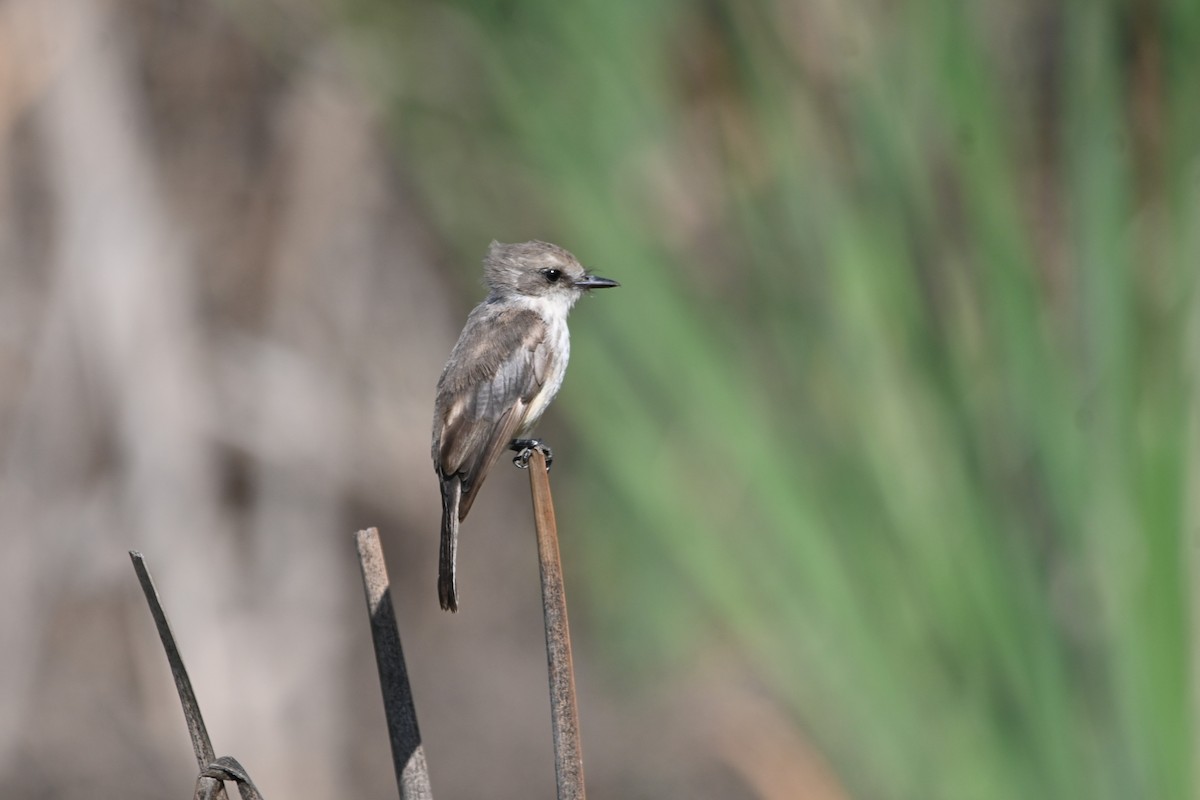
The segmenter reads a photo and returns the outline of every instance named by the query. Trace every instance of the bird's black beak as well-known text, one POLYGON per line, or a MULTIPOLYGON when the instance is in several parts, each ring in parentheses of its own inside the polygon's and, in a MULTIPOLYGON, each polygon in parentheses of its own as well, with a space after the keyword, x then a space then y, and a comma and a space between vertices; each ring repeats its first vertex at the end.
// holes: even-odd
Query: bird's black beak
POLYGON ((585 275, 584 277, 576 281, 574 285, 579 288, 584 289, 607 288, 616 287, 620 286, 619 282, 610 279, 592 275, 585 275))

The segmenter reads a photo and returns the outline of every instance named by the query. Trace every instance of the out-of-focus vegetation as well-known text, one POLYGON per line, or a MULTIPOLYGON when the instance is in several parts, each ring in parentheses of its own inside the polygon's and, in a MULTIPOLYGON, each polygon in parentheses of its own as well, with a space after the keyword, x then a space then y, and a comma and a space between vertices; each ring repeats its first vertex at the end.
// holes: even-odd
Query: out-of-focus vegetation
POLYGON ((676 669, 701 647, 722 642, 745 658, 797 722, 817 740, 855 796, 909 798, 1193 797, 1192 535, 1189 487, 1197 484, 1193 394, 1196 266, 1200 261, 1200 6, 1192 2, 678 2, 348 3, 346 21, 387 93, 393 144, 442 235, 460 244, 466 286, 487 239, 554 238, 625 287, 576 311, 572 371, 557 409, 582 445, 563 470, 575 510, 592 521, 565 545, 595 617, 625 668, 676 669))

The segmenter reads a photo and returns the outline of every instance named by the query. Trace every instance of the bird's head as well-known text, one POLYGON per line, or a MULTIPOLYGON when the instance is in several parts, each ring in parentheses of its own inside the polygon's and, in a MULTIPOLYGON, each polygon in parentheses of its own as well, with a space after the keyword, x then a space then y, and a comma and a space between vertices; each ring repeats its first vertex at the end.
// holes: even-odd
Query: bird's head
POLYGON ((485 279, 493 297, 508 299, 526 298, 546 301, 569 309, 582 294, 590 289, 614 287, 620 285, 615 281, 590 274, 570 252, 556 245, 538 240, 508 245, 493 240, 484 261, 485 279))

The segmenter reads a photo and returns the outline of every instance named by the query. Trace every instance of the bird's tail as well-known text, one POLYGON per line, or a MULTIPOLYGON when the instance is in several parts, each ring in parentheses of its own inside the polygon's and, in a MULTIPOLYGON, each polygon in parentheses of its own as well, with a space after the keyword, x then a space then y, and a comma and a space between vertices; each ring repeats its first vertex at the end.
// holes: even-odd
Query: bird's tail
POLYGON ((459 509, 463 484, 456 474, 443 478, 441 485, 443 512, 442 516, 438 587, 439 598, 442 609, 454 612, 458 611, 458 602, 456 584, 456 560, 459 523, 459 509))

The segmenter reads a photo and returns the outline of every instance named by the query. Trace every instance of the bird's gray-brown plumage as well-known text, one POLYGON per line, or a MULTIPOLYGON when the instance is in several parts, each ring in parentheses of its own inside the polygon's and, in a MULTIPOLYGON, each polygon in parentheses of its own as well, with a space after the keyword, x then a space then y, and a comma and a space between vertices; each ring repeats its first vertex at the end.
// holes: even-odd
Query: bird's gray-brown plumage
POLYGON ((432 456, 441 486, 443 508, 439 565, 439 599, 443 608, 456 611, 458 603, 455 571, 459 523, 466 517, 490 468, 515 438, 523 436, 532 428, 560 387, 569 357, 569 337, 565 321, 572 305, 587 289, 615 286, 617 282, 590 276, 570 253, 555 245, 537 241, 507 245, 493 242, 484 261, 489 297, 472 311, 438 383, 433 429, 432 456))

